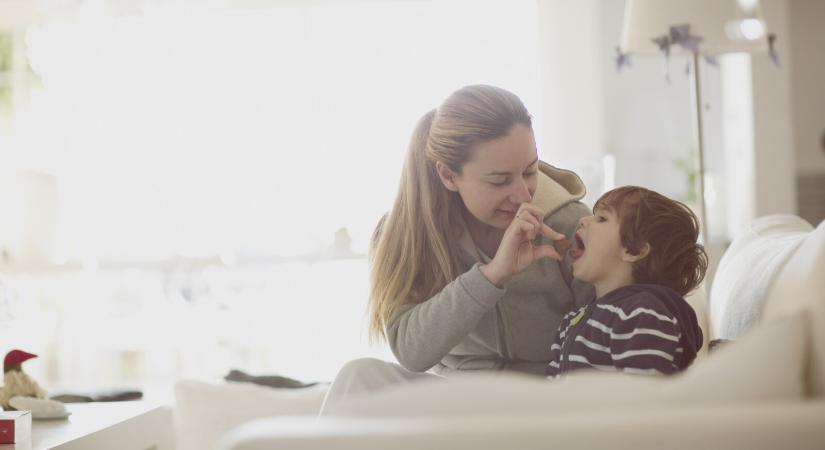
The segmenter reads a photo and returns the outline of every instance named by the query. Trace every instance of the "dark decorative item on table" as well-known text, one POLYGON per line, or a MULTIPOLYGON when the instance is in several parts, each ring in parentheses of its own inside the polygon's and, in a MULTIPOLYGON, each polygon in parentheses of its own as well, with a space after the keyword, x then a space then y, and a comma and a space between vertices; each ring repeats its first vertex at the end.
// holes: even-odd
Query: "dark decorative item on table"
POLYGON ((78 403, 101 402, 111 402, 137 400, 142 399, 143 395, 142 391, 131 389, 118 389, 114 389, 76 390, 69 392, 62 392, 58 394, 50 395, 49 398, 63 403, 78 403))
POLYGON ((316 382, 303 382, 292 378, 279 375, 252 375, 237 369, 232 369, 224 378, 226 381, 251 383, 276 388, 289 388, 289 389, 310 387, 319 384, 316 382))

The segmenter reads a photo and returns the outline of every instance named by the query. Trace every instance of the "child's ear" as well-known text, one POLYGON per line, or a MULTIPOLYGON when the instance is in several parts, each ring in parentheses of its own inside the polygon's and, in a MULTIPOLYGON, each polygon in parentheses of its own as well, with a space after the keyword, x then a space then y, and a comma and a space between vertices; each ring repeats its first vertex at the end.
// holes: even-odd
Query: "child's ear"
POLYGON ((630 252, 626 249, 622 249, 622 260, 626 262, 634 263, 644 258, 649 254, 650 250, 650 245, 647 243, 645 243, 639 252, 635 254, 630 252))
POLYGON ((451 191, 456 192, 458 191, 458 187, 454 180, 457 175, 454 171, 441 162, 436 162, 436 171, 441 181, 445 188, 451 191))

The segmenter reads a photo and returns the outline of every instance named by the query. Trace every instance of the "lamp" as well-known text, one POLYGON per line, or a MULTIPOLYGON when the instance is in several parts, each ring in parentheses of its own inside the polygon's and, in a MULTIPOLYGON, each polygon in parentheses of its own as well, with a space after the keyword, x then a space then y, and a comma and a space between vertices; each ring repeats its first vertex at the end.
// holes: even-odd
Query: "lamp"
POLYGON ((701 58, 715 66, 717 56, 725 53, 769 51, 776 65, 778 60, 773 49, 774 35, 768 34, 757 0, 626 0, 622 39, 617 60, 618 68, 627 63, 627 54, 664 54, 666 59, 672 54, 689 54, 692 58, 692 68, 689 72, 691 77, 694 142, 696 147, 696 192, 698 201, 703 242, 708 245, 710 241, 708 230, 704 180, 705 162, 702 119, 701 58))

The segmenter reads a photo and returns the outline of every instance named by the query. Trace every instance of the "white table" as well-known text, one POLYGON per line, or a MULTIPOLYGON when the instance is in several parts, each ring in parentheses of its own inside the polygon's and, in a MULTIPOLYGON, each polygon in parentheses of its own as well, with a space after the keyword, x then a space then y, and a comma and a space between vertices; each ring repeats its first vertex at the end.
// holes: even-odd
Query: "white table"
POLYGON ((73 413, 67 419, 51 420, 32 420, 32 438, 20 443, 0 445, 0 450, 39 450, 55 448, 62 450, 102 450, 106 449, 139 450, 168 450, 172 449, 173 433, 171 408, 160 403, 143 400, 137 401, 84 403, 67 404, 67 409, 73 413))

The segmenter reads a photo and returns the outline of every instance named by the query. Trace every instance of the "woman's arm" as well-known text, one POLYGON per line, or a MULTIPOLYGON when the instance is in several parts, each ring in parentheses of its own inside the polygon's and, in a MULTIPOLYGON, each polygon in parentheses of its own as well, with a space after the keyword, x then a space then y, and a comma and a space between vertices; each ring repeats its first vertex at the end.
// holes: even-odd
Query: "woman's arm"
MULTIPOLYGON (((479 265, 475 264, 472 268, 449 283, 437 294, 421 303, 407 303, 402 305, 387 322, 385 333, 391 349, 398 362, 408 370, 422 372, 432 368, 470 333, 477 325, 484 314, 494 307, 506 291, 495 286, 479 272, 479 265)), ((379 222, 372 236, 372 245, 377 244, 387 218, 386 213, 379 222)))
POLYGON ((410 370, 417 371, 425 371, 434 366, 457 345, 473 331, 484 314, 494 307, 504 294, 505 290, 498 288, 483 276, 477 263, 470 270, 456 278, 433 297, 422 303, 404 305, 388 324, 386 332, 391 349, 401 365, 410 370))

